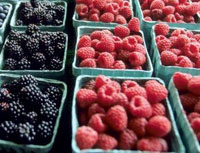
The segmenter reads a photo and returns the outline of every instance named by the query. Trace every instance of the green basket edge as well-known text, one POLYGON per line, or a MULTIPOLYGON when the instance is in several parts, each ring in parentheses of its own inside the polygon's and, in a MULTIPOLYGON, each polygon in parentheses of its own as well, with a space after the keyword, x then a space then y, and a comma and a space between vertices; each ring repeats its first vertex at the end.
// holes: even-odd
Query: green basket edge
MULTIPOLYGON (((51 79, 47 79, 39 78, 36 77, 36 80, 40 82, 53 84, 62 85, 63 87, 63 91, 62 98, 60 106, 59 111, 54 127, 53 135, 51 140, 49 144, 45 145, 24 145, 15 143, 10 141, 0 140, 0 145, 6 145, 8 146, 28 150, 26 149, 33 151, 43 151, 47 152, 48 151, 52 148, 55 141, 56 136, 57 136, 59 124, 60 124, 61 117, 64 109, 64 104, 66 103, 67 91, 67 86, 64 82, 51 79)), ((7 77, 15 79, 20 77, 22 75, 8 74, 0 74, 0 77, 7 77)))
MULTIPOLYGON (((65 48, 64 52, 63 61, 62 69, 58 70, 2 70, 3 68, 4 67, 0 68, 0 73, 8 73, 23 74, 30 73, 34 75, 35 73, 35 75, 40 73, 41 74, 45 73, 48 74, 48 73, 53 74, 58 74, 62 75, 63 72, 64 74, 66 67, 67 58, 68 44, 68 34, 64 33, 66 37, 65 48)), ((5 47, 5 45, 8 40, 8 36, 7 36, 5 41, 4 42, 0 55, 0 65, 2 66, 4 61, 5 47)), ((24 31, 23 31, 19 31, 17 32, 24 33, 24 31)))
MULTIPOLYGON (((101 149, 89 149, 81 151, 80 150, 77 145, 76 142, 75 138, 76 132, 77 129, 79 124, 78 121, 76 111, 76 95, 79 89, 80 81, 86 78, 90 78, 91 79, 96 78, 96 76, 82 75, 80 76, 78 76, 76 80, 74 91, 72 102, 72 142, 71 144, 73 153, 77 153, 81 152, 86 153, 103 153, 105 152, 101 149)), ((166 102, 169 115, 170 119, 172 124, 173 130, 175 133, 176 139, 177 137, 179 147, 181 148, 179 153, 185 153, 185 148, 180 137, 178 129, 174 119, 174 117, 170 103, 168 99, 169 98, 166 98, 166 102)), ((112 79, 129 80, 156 80, 160 82, 164 85, 166 84, 159 78, 153 77, 147 77, 143 78, 137 77, 108 77, 112 79)), ((113 150, 109 152, 112 153, 155 153, 157 152, 139 151, 133 151, 117 150, 113 150)), ((176 153, 174 152, 168 152, 171 153, 176 153)))
POLYGON ((84 26, 80 26, 79 28, 78 26, 78 31, 76 40, 76 44, 74 54, 74 60, 72 66, 72 71, 74 76, 76 76, 84 74, 88 75, 89 72, 96 75, 104 73, 105 74, 107 72, 111 74, 108 76, 131 76, 135 76, 136 73, 138 73, 143 76, 140 77, 148 77, 152 76, 153 71, 153 67, 148 51, 146 44, 144 35, 143 31, 140 31, 140 33, 142 36, 144 40, 144 47, 146 48, 147 66, 150 69, 148 70, 128 70, 130 69, 122 70, 115 70, 100 68, 81 68, 76 66, 77 58, 76 54, 77 52, 78 40, 79 42, 80 36, 80 32, 85 29, 91 29, 96 30, 96 29, 100 30, 104 29, 108 30, 112 30, 115 28, 113 27, 100 27, 84 26), (88 73, 85 73, 85 71, 88 71, 88 73), (122 75, 119 75, 120 74, 122 75))
MULTIPOLYGON (((64 31, 66 25, 67 15, 67 6, 68 6, 66 1, 62 0, 64 1, 58 1, 52 0, 54 1, 50 1, 58 4, 63 4, 61 3, 65 4, 63 5, 65 9, 64 17, 63 20, 63 24, 58 26, 53 26, 49 25, 45 26, 44 25, 40 26, 37 27, 40 27, 40 30, 44 30, 48 29, 48 31, 64 31)), ((14 12, 11 19, 10 24, 11 29, 15 30, 22 31, 26 30, 27 26, 16 26, 16 22, 17 14, 19 10, 21 4, 25 2, 29 2, 26 0, 27 1, 23 0, 25 1, 19 1, 16 6, 14 10, 14 12)))
POLYGON ((175 118, 175 120, 179 120, 181 123, 181 120, 184 121, 184 127, 178 123, 177 126, 182 129, 184 130, 182 131, 186 131, 188 132, 183 132, 184 137, 187 137, 187 140, 182 139, 182 140, 186 146, 187 151, 194 153, 199 153, 200 151, 200 146, 199 142, 192 129, 185 114, 183 112, 184 109, 183 108, 177 88, 176 88, 172 77, 169 83, 168 88, 168 89, 170 93, 170 100, 172 107, 173 111, 177 113, 177 118, 175 118), (187 147, 187 141, 189 144, 187 147), (194 141, 192 142, 188 142, 189 141, 194 141))

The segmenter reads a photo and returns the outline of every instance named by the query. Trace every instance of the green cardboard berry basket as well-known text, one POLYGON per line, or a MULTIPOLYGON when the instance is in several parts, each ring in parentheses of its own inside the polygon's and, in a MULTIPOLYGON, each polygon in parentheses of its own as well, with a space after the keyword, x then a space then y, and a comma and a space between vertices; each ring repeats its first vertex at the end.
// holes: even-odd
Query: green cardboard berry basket
MULTIPOLYGON (((86 153, 110 153, 152 153, 154 152, 142 151, 136 151, 126 150, 128 151, 122 150, 117 150, 105 151, 101 149, 92 149, 82 150, 82 151, 78 148, 75 137, 77 129, 79 126, 77 114, 76 103, 76 95, 79 89, 88 81, 92 79, 95 79, 95 76, 92 76, 82 75, 78 77, 77 77, 74 91, 72 107, 72 147, 73 153, 81 153, 79 152, 86 153)), ((168 115, 168 117, 171 121, 172 125, 172 129, 169 136, 169 141, 170 147, 172 151, 172 152, 169 153, 185 153, 185 149, 184 147, 177 128, 174 118, 173 114, 168 98, 167 98, 165 102, 165 105, 167 109, 168 115)), ((150 80, 156 80, 163 84, 164 86, 164 82, 161 79, 157 78, 145 77, 147 78, 131 77, 109 77, 112 79, 121 82, 127 80, 133 80, 137 82, 142 85, 143 84, 147 81, 150 80)))
MULTIPOLYGON (((154 27, 153 25, 151 33, 152 39, 151 46, 150 55, 152 58, 152 62, 154 67, 155 73, 156 76, 164 80, 166 84, 168 84, 171 78, 174 73, 180 71, 178 72, 189 73, 193 75, 197 75, 200 74, 200 69, 194 68, 184 68, 176 66, 166 66, 162 65, 160 58, 160 54, 155 40, 156 36, 154 30, 155 25, 154 27)), ((175 28, 170 27, 170 32, 172 32, 172 30, 178 29, 182 29, 187 30, 183 28, 175 28)), ((193 30, 194 33, 199 33, 200 31, 197 31, 193 30)))
MULTIPOLYGON (((93 31, 98 30, 108 30, 113 31, 114 29, 114 27, 97 27, 81 26, 79 27, 78 28, 78 33, 76 45, 75 50, 73 65, 72 64, 73 75, 76 76, 84 74, 87 75, 95 75, 102 74, 106 75, 111 76, 134 77, 148 77, 152 76, 153 71, 153 67, 147 50, 145 40, 144 42, 144 46, 146 49, 146 57, 147 61, 145 66, 146 70, 135 70, 131 69, 119 70, 108 69, 100 68, 87 68, 79 67, 78 65, 79 61, 76 55, 77 51, 77 48, 80 37, 85 34, 91 34, 93 31)), ((142 31, 140 31, 140 35, 144 38, 144 35, 142 31)))
MULTIPOLYGON (((102 27, 114 27, 119 24, 117 23, 111 23, 97 22, 89 21, 79 20, 78 17, 79 19, 77 12, 76 14, 76 10, 74 11, 73 20, 73 25, 76 30, 78 30, 76 29, 80 26, 87 26, 102 27)), ((132 17, 134 16, 134 12, 133 10, 135 10, 133 6, 132 0, 129 0, 131 9, 132 9, 132 17)))
POLYGON ((178 91, 174 84, 173 79, 171 79, 169 84, 168 87, 169 92, 170 92, 169 96, 172 108, 174 112, 175 120, 176 120, 179 131, 182 138, 182 140, 186 148, 188 153, 199 153, 200 151, 200 145, 198 140, 190 125, 186 115, 185 115, 183 106, 182 106, 178 91))
POLYGON ((6 34, 9 29, 9 24, 11 16, 11 13, 13 9, 13 7, 10 3, 4 2, 0 2, 1 5, 8 5, 9 6, 9 10, 7 15, 3 23, 2 27, 0 27, 0 35, 2 38, 3 41, 4 39, 6 34))
POLYGON ((1 35, 0 37, 0 50, 1 50, 3 42, 2 39, 1 35))
MULTIPOLYGON (((5 59, 4 61, 5 49, 5 45, 8 40, 8 36, 6 39, 3 46, 2 50, 0 54, 0 73, 5 73, 9 74, 9 73, 22 75, 26 74, 30 74, 37 77, 47 78, 54 79, 63 80, 64 75, 65 77, 66 67, 67 57, 68 41, 68 36, 69 35, 65 34, 66 35, 66 39, 64 52, 62 68, 59 70, 4 70, 3 67, 4 69, 4 65, 5 59)), ((20 32, 23 33, 25 32, 20 32)))
MULTIPOLYGON (((66 104, 67 89, 67 85, 63 82, 55 80, 48 79, 36 78, 36 79, 39 83, 41 87, 45 85, 45 84, 49 84, 54 85, 58 87, 62 90, 63 94, 62 93, 62 98, 58 114, 55 124, 53 134, 51 141, 47 144, 45 145, 23 144, 19 144, 9 141, 4 140, 0 140, 0 151, 14 152, 21 153, 26 153, 24 152, 31 153, 45 153, 49 152, 52 148, 55 142, 55 139, 57 135, 60 122, 62 113, 63 113, 65 102, 66 104)), ((0 74, 0 82, 1 84, 8 81, 11 81, 20 77, 19 75, 9 74, 0 74)))
MULTIPOLYGON (((40 30, 46 30, 55 32, 56 31, 64 31, 66 26, 67 18, 67 3, 64 1, 57 1, 53 0, 55 1, 51 1, 58 5, 60 5, 64 6, 65 9, 63 21, 62 25, 57 26, 49 25, 45 25, 39 26, 40 28, 40 30)), ((10 25, 11 29, 21 31, 25 31, 27 27, 26 25, 18 26, 16 24, 18 14, 21 4, 25 2, 23 1, 19 2, 18 2, 16 6, 13 14, 11 20, 10 25)))
MULTIPOLYGON (((144 18, 141 7, 139 0, 132 0, 134 5, 136 6, 136 10, 135 12, 136 16, 140 19, 142 24, 142 28, 145 34, 146 40, 147 42, 151 41, 151 34, 150 34, 152 26, 153 26, 158 23, 160 22, 154 21, 145 21, 144 18)), ((195 17, 197 18, 197 22, 196 24, 186 23, 167 23, 171 26, 169 27, 176 27, 187 28, 191 30, 194 30, 199 29, 200 31, 200 18, 199 14, 195 17)), ((146 44, 149 45, 151 44, 146 44)))

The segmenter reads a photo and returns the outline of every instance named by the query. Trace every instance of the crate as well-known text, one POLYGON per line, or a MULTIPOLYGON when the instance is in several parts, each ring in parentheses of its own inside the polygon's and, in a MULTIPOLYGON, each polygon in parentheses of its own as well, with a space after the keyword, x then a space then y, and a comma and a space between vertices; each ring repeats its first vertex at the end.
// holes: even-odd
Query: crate
MULTIPOLYGON (((151 33, 152 41, 151 45, 150 56, 152 57, 152 61, 155 72, 155 75, 160 78, 164 80, 166 84, 168 84, 171 78, 174 73, 180 71, 178 72, 189 73, 193 75, 198 75, 200 73, 200 69, 194 68, 186 68, 175 66, 166 66, 162 65, 160 58, 160 54, 156 44, 155 39, 156 36, 154 30, 155 25, 154 27, 153 25, 151 33)), ((171 28, 170 26, 170 33, 173 29, 174 30, 178 28, 171 28)), ((192 32, 196 33, 199 31, 194 31, 192 32)), ((180 28, 183 29, 185 28, 180 28)))
MULTIPOLYGON (((5 49, 5 45, 8 40, 8 36, 6 39, 3 46, 2 51, 0 54, 0 73, 5 73, 9 74, 9 73, 22 75, 26 74, 30 74, 37 77, 47 78, 54 79, 63 80, 64 75, 65 77, 66 67, 67 57, 68 41, 68 36, 66 33, 65 51, 64 49, 63 63, 62 68, 59 70, 6 70, 2 69, 4 68, 4 61, 5 49)), ((21 33, 23 33, 22 31, 21 33)))
MULTIPOLYGON (((73 20, 73 25, 76 31, 78 27, 81 26, 86 26, 101 27, 114 27, 119 24, 117 23, 111 23, 97 22, 89 21, 79 20, 78 17, 79 19, 77 12, 76 14, 76 10, 74 11, 73 20)), ((133 9, 131 10, 135 10, 134 9, 133 5, 132 0, 129 0, 130 4, 130 7, 133 9)), ((132 11, 132 16, 134 16, 134 12, 132 11)))
POLYGON ((13 7, 10 3, 4 2, 0 2, 1 5, 9 5, 9 7, 10 7, 7 15, 2 26, 1 28, 0 26, 0 35, 2 38, 3 41, 5 37, 7 32, 9 29, 9 24, 11 16, 11 14, 13 7))
MULTIPOLYGON (((64 105, 66 101, 67 91, 67 87, 65 83, 60 81, 53 80, 47 79, 36 78, 36 79, 42 87, 43 86, 48 83, 49 84, 51 84, 57 86, 63 91, 62 98, 58 114, 55 124, 52 138, 49 144, 45 145, 40 145, 26 144, 28 145, 14 143, 14 142, 4 140, 0 140, 0 150, 3 151, 12 152, 23 153, 27 152, 28 153, 46 153, 50 151, 53 146, 55 142, 55 139, 57 135, 61 117, 62 114, 64 109, 64 105)), ((9 74, 0 74, 0 82, 1 84, 7 81, 11 81, 20 77, 19 75, 9 74)))
POLYGON ((199 153, 200 151, 200 147, 199 142, 193 130, 190 125, 186 115, 185 114, 183 110, 184 110, 183 106, 182 106, 178 91, 174 84, 173 79, 171 79, 169 85, 168 84, 168 89, 170 93, 170 96, 169 96, 172 108, 174 112, 175 119, 177 123, 177 125, 179 129, 180 134, 182 138, 182 140, 188 153, 199 153))
MULTIPOLYGON (((89 34, 96 30, 109 30, 113 31, 114 29, 114 27, 94 27, 80 26, 82 27, 78 27, 78 32, 77 41, 75 49, 74 59, 72 67, 73 73, 74 76, 83 75, 81 74, 90 75, 95 75, 102 74, 106 75, 111 76, 134 77, 149 77, 152 75, 153 71, 153 67, 147 50, 146 51, 146 57, 147 61, 145 66, 146 68, 146 70, 135 70, 131 69, 119 70, 108 69, 100 68, 86 68, 78 67, 77 65, 79 61, 76 55, 77 50, 77 46, 80 38, 83 34, 89 34)), ((140 31, 140 35, 144 38, 144 35, 142 31, 140 31)), ((146 49, 146 44, 144 40, 144 45, 146 49)))
MULTIPOLYGON (((64 31, 65 29, 66 24, 67 20, 67 3, 63 1, 57 1, 53 0, 55 1, 51 1, 58 5, 60 5, 64 6, 65 9, 63 21, 62 25, 56 26, 49 25, 45 25, 39 26, 40 28, 40 30, 44 31, 48 30, 46 31, 53 31, 51 32, 60 31, 64 31)), ((17 4, 14 11, 13 15, 11 19, 10 25, 11 29, 19 31, 25 31, 27 27, 26 25, 18 26, 16 24, 18 13, 20 9, 21 4, 25 2, 23 1, 22 1, 18 3, 17 4)))
MULTIPOLYGON (((82 152, 87 153, 105 153, 105 152, 104 150, 100 149, 89 149, 81 151, 80 150, 77 145, 75 138, 76 133, 77 129, 79 126, 76 110, 76 95, 79 89, 88 81, 95 78, 96 77, 92 76, 82 75, 77 78, 75 87, 74 92, 72 107, 72 147, 73 153, 78 153, 82 152)), ((185 149, 180 138, 180 136, 178 132, 172 111, 171 107, 169 103, 168 99, 166 99, 166 106, 168 114, 169 120, 170 118, 172 125, 172 129, 169 138, 169 140, 171 147, 172 152, 169 153, 185 153, 185 149)), ((146 81, 151 80, 156 80, 163 84, 164 84, 164 82, 158 78, 152 78, 148 77, 144 78, 137 78, 131 77, 133 78, 125 77, 111 77, 111 79, 113 79, 117 81, 132 80, 133 80, 139 83, 140 84, 144 84, 146 81)), ((146 151, 145 152, 141 151, 136 151, 126 150, 128 151, 122 150, 114 150, 110 151, 105 151, 109 153, 151 153, 146 151)))

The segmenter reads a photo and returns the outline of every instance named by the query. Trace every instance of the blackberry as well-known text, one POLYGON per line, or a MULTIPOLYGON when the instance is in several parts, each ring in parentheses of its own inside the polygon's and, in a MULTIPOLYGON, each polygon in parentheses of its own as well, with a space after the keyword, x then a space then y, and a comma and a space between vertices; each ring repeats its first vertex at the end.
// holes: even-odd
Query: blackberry
POLYGON ((20 104, 19 100, 17 101, 13 101, 10 103, 9 104, 9 109, 10 117, 15 120, 17 121, 18 120, 22 118, 25 114, 25 109, 23 105, 21 104, 20 104))
POLYGON ((44 64, 38 69, 41 70, 48 70, 47 66, 44 64))
POLYGON ((5 50, 9 52, 13 49, 14 45, 15 46, 19 44, 14 40, 10 40, 6 42, 5 45, 5 50))
POLYGON ((19 19, 19 20, 16 21, 16 25, 18 26, 23 25, 23 21, 19 19))
POLYGON ((24 53, 22 47, 18 45, 14 45, 12 48, 12 49, 9 50, 6 56, 10 58, 12 58, 18 60, 22 59, 24 57, 24 53))
POLYGON ((48 13, 54 18, 56 18, 56 11, 52 10, 48 10, 50 11, 48 13))
POLYGON ((21 34, 15 30, 11 30, 9 33, 9 40, 14 40, 19 44, 21 44, 21 34))
POLYGON ((34 33, 31 37, 31 38, 36 39, 40 42, 40 40, 42 36, 43 35, 39 32, 34 33))
POLYGON ((45 55, 46 53, 47 58, 51 59, 55 52, 54 48, 52 46, 48 46, 45 50, 45 55))
POLYGON ((49 87, 45 88, 43 93, 46 94, 49 99, 57 104, 57 108, 58 107, 61 101, 62 96, 62 92, 58 87, 50 85, 49 87))
POLYGON ((59 43, 58 43, 56 47, 56 55, 61 56, 59 57, 63 57, 65 46, 65 44, 59 43))
POLYGON ((31 35, 37 32, 39 32, 39 30, 40 30, 38 26, 34 24, 30 24, 27 26, 26 33, 27 35, 31 35))
POLYGON ((53 21, 53 16, 50 14, 46 14, 44 17, 44 25, 50 25, 53 21))
POLYGON ((40 46, 43 50, 44 49, 48 48, 51 44, 51 40, 49 36, 44 34, 43 34, 40 39, 40 46))
POLYGON ((26 58, 21 59, 18 63, 17 68, 19 70, 29 70, 31 67, 31 62, 26 58))
POLYGON ((20 88, 30 85, 33 85, 38 86, 38 82, 35 78, 35 77, 29 74, 28 75, 24 75, 19 78, 18 80, 20 88))
POLYGON ((21 4, 21 8, 24 8, 22 9, 27 8, 32 8, 32 6, 30 2, 25 2, 21 4))
POLYGON ((52 121, 42 121, 40 122, 42 123, 38 124, 37 129, 38 142, 43 143, 41 144, 45 144, 49 143, 51 138, 52 138, 53 132, 53 125, 52 121))
POLYGON ((0 105, 0 121, 5 121, 9 116, 9 104, 6 102, 1 102, 0 105))
POLYGON ((16 136, 16 140, 18 143, 27 144, 33 143, 33 142, 35 139, 36 134, 35 129, 35 127, 31 124, 27 122, 25 123, 19 123, 18 127, 17 125, 16 136))
POLYGON ((9 91, 5 88, 1 88, 0 91, 0 102, 10 102, 11 100, 11 96, 9 91))
POLYGON ((41 104, 45 101, 46 97, 37 86, 33 85, 28 85, 30 86, 26 86, 22 88, 20 92, 21 96, 22 99, 25 105, 26 106, 31 110, 38 110, 36 109, 40 108, 41 104))
POLYGON ((4 69, 9 70, 15 70, 17 66, 17 61, 16 60, 12 58, 9 58, 5 60, 5 62, 4 69))
POLYGON ((22 9, 19 11, 19 16, 20 18, 18 19, 25 21, 27 17, 27 16, 31 11, 32 13, 33 8, 31 7, 26 7, 22 9))
POLYGON ((25 46, 27 42, 30 38, 30 36, 29 36, 24 33, 22 33, 21 36, 21 45, 23 48, 24 50, 25 48, 25 46))
POLYGON ((31 54, 35 53, 39 51, 39 41, 36 39, 31 38, 27 41, 26 46, 26 53, 29 55, 33 55, 31 54))
POLYGON ((57 43, 65 44, 66 38, 66 34, 62 32, 55 32, 55 36, 56 36, 57 43))
POLYGON ((44 54, 38 52, 34 54, 33 54, 31 58, 31 61, 34 69, 38 69, 43 65, 45 64, 46 59, 44 55, 44 54))
POLYGON ((1 139, 9 140, 13 140, 17 129, 17 125, 12 121, 5 121, 1 123, 0 126, 0 135, 1 139))
POLYGON ((42 117, 44 120, 53 121, 56 119, 58 112, 58 110, 55 103, 49 100, 46 100, 44 104, 43 102, 41 105, 40 113, 42 116, 42 117))
POLYGON ((60 70, 62 67, 62 62, 58 57, 54 57, 50 62, 50 70, 60 70))
POLYGON ((30 0, 30 2, 33 8, 34 7, 38 7, 39 5, 39 1, 37 0, 30 0))
POLYGON ((14 81, 7 83, 5 83, 1 86, 4 88, 6 88, 10 91, 8 92, 14 93, 18 93, 20 89, 18 80, 12 80, 14 81))
POLYGON ((64 15, 65 10, 63 6, 59 5, 57 6, 56 6, 54 10, 55 10, 57 15, 60 20, 62 20, 64 15))
POLYGON ((37 124, 36 123, 38 119, 38 114, 36 112, 32 111, 33 112, 30 112, 27 114, 26 115, 25 119, 26 117, 26 121, 28 121, 33 124, 37 124))
POLYGON ((43 8, 39 7, 40 8, 35 8, 33 12, 34 12, 37 22, 38 23, 43 23, 44 17, 45 19, 46 12, 43 8))

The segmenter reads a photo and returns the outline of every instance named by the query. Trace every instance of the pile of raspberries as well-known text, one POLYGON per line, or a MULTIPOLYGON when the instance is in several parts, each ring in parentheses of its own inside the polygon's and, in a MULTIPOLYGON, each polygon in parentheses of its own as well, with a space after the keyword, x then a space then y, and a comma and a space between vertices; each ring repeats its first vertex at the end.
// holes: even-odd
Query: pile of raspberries
POLYGON ((81 149, 99 148, 105 150, 119 149, 124 150, 132 150, 151 151, 168 152, 168 144, 165 139, 171 130, 171 121, 167 117, 167 110, 165 106, 165 100, 168 95, 168 90, 161 84, 155 80, 149 80, 142 84, 132 80, 119 81, 113 80, 100 74, 95 80, 91 80, 84 85, 77 93, 76 97, 77 103, 79 121, 80 127, 77 129, 75 138, 78 146, 81 149))
POLYGON ((189 0, 139 0, 140 2, 144 18, 144 20, 149 21, 163 21, 173 23, 193 23, 197 22, 197 14, 200 10, 200 2, 193 2, 191 3, 187 1, 189 0))
POLYGON ((77 54, 78 60, 77 64, 81 67, 99 68, 114 69, 133 69, 140 70, 145 69, 146 57, 146 49, 144 46, 144 41, 140 33, 139 34, 140 28, 140 24, 138 18, 132 18, 129 23, 127 27, 123 25, 119 25, 114 28, 113 32, 106 30, 97 30, 93 32, 89 35, 83 35, 80 39, 78 43, 78 47, 77 54))
POLYGON ((78 15, 80 20, 92 21, 97 22, 101 22, 110 23, 112 22, 120 24, 125 24, 131 19, 132 13, 132 9, 128 0, 76 0, 76 7, 75 9, 78 15))
POLYGON ((157 47, 160 53, 160 57, 161 59, 162 65, 169 66, 174 66, 192 68, 200 68, 200 52, 199 54, 200 48, 200 33, 194 33, 190 30, 178 29, 172 31, 170 30, 168 25, 163 23, 158 23, 160 24, 156 24, 154 29, 155 31, 156 36, 155 40, 157 44, 157 47))
POLYGON ((181 102, 187 116, 189 122, 193 130, 196 135, 198 140, 200 140, 200 99, 199 101, 200 95, 200 76, 194 76, 194 77, 190 74, 178 72, 176 72, 173 77, 173 81, 175 85, 179 92, 181 102))

